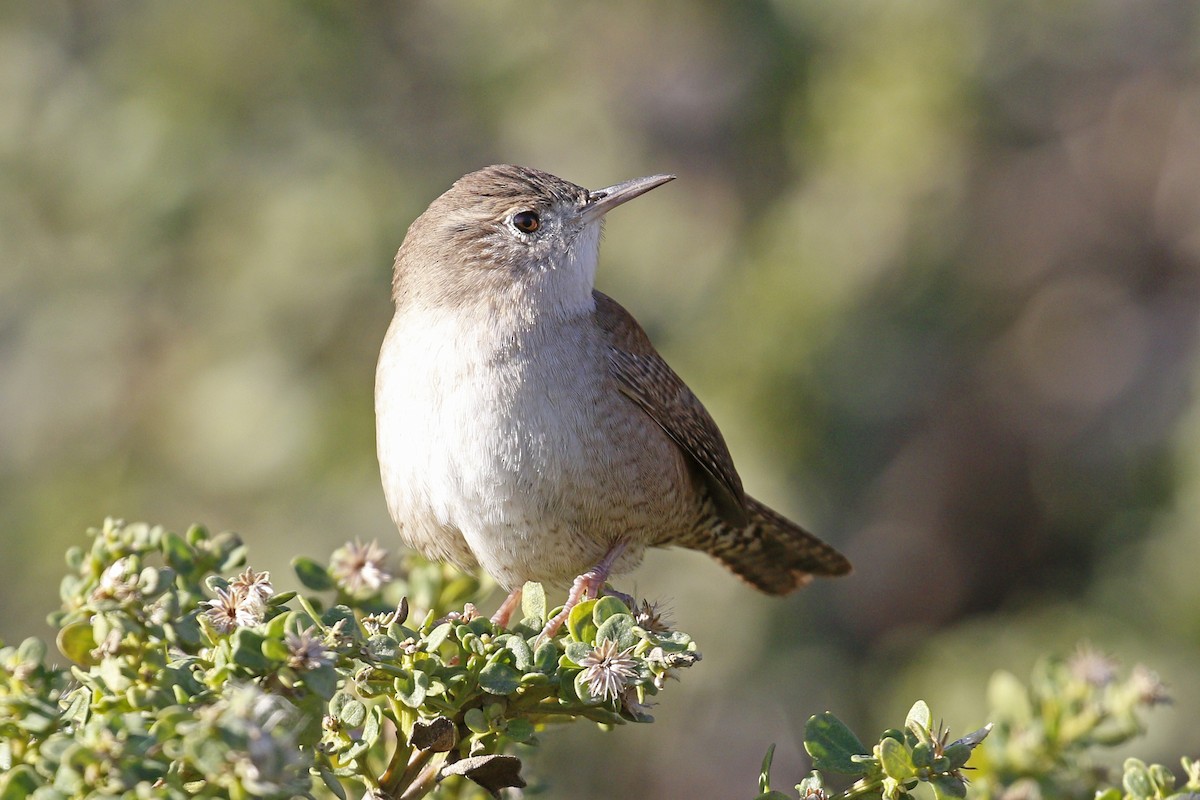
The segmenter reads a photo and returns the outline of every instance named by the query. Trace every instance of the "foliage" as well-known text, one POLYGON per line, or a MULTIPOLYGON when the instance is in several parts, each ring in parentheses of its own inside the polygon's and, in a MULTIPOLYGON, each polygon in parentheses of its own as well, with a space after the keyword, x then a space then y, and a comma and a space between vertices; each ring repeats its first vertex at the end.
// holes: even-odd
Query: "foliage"
POLYGON ((0 800, 31 796, 39 800, 79 797, 232 798, 349 797, 352 789, 372 798, 416 798, 438 790, 441 797, 464 797, 524 784, 514 746, 535 746, 538 734, 549 722, 589 719, 605 725, 651 721, 646 703, 677 669, 700 659, 688 635, 666 629, 650 605, 635 612, 613 596, 584 602, 574 609, 562 631, 548 639, 540 635, 551 610, 539 585, 525 586, 522 621, 501 630, 469 604, 479 584, 438 565, 412 560, 398 579, 390 576, 382 548, 355 542, 336 551, 327 567, 302 557, 294 565, 304 587, 327 596, 276 593, 267 574, 249 570, 224 578, 245 563, 246 549, 236 535, 193 528, 183 537, 158 527, 109 521, 94 531, 91 549, 73 548, 66 558, 73 571, 62 582, 63 609, 52 616, 69 670, 47 665, 45 645, 34 638, 0 652, 0 800))
MULTIPOLYGON (((994 673, 988 691, 990 724, 952 743, 941 723, 935 725, 927 704, 919 700, 908 713, 903 729, 887 729, 870 749, 846 725, 828 712, 811 717, 806 726, 804 743, 815 769, 795 787, 800 797, 822 800, 911 800, 919 784, 928 784, 937 800, 953 800, 970 796, 978 800, 1085 800, 1181 800, 1200 796, 1200 761, 1182 758, 1185 786, 1176 793, 1176 777, 1162 764, 1147 765, 1137 758, 1126 758, 1120 775, 1114 779, 1092 759, 1094 749, 1121 745, 1145 730, 1141 710, 1167 701, 1165 689, 1154 673, 1139 665, 1120 680, 1116 663, 1085 645, 1071 659, 1047 658, 1036 664, 1028 686, 1004 670, 994 673), (832 790, 826 782, 825 773, 854 776, 856 780, 842 792, 832 790)), ((789 796, 769 787, 773 745, 764 759, 757 800, 785 800, 789 796)))

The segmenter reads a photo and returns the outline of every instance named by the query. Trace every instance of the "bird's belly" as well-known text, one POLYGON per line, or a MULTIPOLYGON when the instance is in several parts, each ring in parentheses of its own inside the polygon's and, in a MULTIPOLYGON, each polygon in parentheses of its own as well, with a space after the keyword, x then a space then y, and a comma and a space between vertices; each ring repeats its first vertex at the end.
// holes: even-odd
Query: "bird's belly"
POLYGON ((645 545, 690 522, 686 509, 690 487, 681 453, 657 426, 610 387, 602 351, 593 363, 578 363, 594 355, 586 348, 568 365, 557 359, 479 357, 442 350, 440 358, 429 358, 429 351, 408 338, 381 359, 377 398, 379 456, 389 508, 407 542, 432 557, 450 560, 467 569, 478 564, 507 588, 532 580, 561 584, 596 564, 616 540, 630 545, 617 571, 635 566, 645 545))

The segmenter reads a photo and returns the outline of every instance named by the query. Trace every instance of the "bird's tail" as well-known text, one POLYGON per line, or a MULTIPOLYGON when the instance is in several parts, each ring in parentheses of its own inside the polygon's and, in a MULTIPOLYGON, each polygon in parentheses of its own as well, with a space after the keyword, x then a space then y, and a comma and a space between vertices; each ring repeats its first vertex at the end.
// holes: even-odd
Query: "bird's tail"
POLYGON ((775 595, 787 594, 806 585, 813 576, 840 576, 851 572, 851 563, 833 547, 758 501, 746 497, 748 524, 739 529, 723 521, 708 527, 705 535, 687 545, 710 554, 747 582, 764 592, 775 595))

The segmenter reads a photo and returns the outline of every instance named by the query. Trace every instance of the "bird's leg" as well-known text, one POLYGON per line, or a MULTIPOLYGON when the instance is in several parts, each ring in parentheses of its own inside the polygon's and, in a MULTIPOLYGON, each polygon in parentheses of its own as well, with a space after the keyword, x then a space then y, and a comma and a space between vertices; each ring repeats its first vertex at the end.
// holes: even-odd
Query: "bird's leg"
POLYGON ((492 617, 491 622, 498 627, 507 629, 513 613, 520 604, 522 596, 522 587, 518 587, 509 593, 498 609, 492 617))
POLYGON ((577 577, 574 581, 563 609, 546 623, 539 640, 551 638, 557 633, 567 619, 572 609, 582 601, 590 597, 598 597, 605 585, 612 566, 625 550, 627 544, 623 541, 617 541, 607 552, 596 566, 577 577))

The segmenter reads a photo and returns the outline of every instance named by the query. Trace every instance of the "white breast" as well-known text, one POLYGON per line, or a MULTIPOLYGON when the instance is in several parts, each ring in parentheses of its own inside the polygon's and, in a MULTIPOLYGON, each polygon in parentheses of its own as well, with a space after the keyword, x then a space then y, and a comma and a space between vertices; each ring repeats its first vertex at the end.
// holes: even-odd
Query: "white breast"
POLYGON ((519 333, 474 319, 468 324, 442 309, 399 313, 390 326, 380 358, 376 389, 378 455, 388 507, 407 542, 431 557, 452 560, 467 569, 478 563, 505 585, 517 585, 545 570, 568 572, 577 568, 578 547, 563 541, 562 525, 570 515, 562 510, 565 503, 584 502, 583 493, 570 490, 586 483, 600 449, 595 418, 603 388, 594 382, 605 370, 603 343, 579 336, 577 324, 566 320, 519 333), (595 360, 590 367, 579 361, 595 360))

